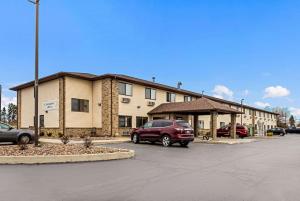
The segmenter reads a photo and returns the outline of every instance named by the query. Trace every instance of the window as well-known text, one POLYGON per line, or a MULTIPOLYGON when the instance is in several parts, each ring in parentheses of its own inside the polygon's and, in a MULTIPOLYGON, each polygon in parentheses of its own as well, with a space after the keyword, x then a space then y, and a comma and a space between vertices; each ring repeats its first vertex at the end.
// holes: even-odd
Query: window
POLYGON ((199 120, 198 123, 198 128, 203 129, 204 129, 204 121, 203 120, 199 120))
POLYGON ((225 127, 225 122, 220 122, 220 128, 225 127))
POLYGON ((43 128, 44 126, 44 115, 40 115, 40 127, 43 128))
POLYGON ((145 98, 147 99, 156 100, 156 90, 154 89, 149 88, 145 88, 145 98))
POLYGON ((175 102, 176 100, 176 94, 168 92, 167 93, 167 102, 175 102))
POLYGON ((152 123, 154 122, 147 122, 144 126, 144 128, 152 128, 152 123))
POLYGON ((132 96, 132 86, 131 84, 119 82, 119 94, 121 95, 132 96))
POLYGON ((71 101, 71 108, 72 112, 89 112, 89 100, 80 99, 72 98, 71 101))
POLYGON ((119 116, 119 127, 122 128, 131 128, 132 126, 132 117, 130 116, 119 116))
POLYGON ((252 111, 253 110, 249 109, 249 115, 252 115, 252 111))
POLYGON ((168 121, 164 120, 166 121, 155 121, 152 123, 152 127, 157 127, 157 128, 170 126, 174 124, 173 123, 172 121, 168 121))
POLYGON ((184 96, 184 102, 188 102, 192 101, 192 97, 190 96, 184 96))
POLYGON ((137 116, 136 119, 136 128, 138 128, 144 125, 144 124, 148 122, 148 117, 141 117, 137 116))

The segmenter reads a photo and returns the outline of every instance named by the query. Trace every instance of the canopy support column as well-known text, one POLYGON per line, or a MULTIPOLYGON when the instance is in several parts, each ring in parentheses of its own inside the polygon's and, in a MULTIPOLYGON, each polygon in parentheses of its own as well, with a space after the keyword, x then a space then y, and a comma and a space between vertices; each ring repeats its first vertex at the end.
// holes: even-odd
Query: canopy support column
POLYGON ((193 119, 194 133, 195 137, 198 137, 198 114, 194 114, 196 115, 193 115, 193 119))
POLYGON ((211 111, 211 134, 213 139, 216 140, 217 138, 217 120, 218 112, 213 111, 212 113, 211 111))
POLYGON ((231 123, 230 136, 234 139, 236 139, 236 114, 231 114, 231 123))

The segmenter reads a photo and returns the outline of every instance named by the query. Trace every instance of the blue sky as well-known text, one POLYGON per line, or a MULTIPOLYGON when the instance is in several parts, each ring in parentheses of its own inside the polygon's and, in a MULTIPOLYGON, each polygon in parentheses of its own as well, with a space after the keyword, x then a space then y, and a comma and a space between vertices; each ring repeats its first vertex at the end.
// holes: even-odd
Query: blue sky
MULTIPOLYGON (((283 106, 291 108, 294 114, 300 115, 300 95, 297 87, 300 73, 299 63, 300 45, 300 1, 276 0, 242 1, 238 0, 208 1, 146 0, 41 0, 40 9, 40 75, 44 76, 61 71, 71 71, 86 72, 98 74, 109 73, 121 73, 150 80, 154 75, 159 82, 175 86, 178 81, 183 82, 183 88, 200 92, 204 89, 206 94, 213 95, 237 101, 244 97, 246 103, 250 105, 260 105, 283 106)), ((26 0, 1 1, 0 14, 0 58, 1 78, 0 82, 4 88, 4 102, 14 101, 15 94, 6 89, 11 86, 34 79, 34 7, 26 0)))

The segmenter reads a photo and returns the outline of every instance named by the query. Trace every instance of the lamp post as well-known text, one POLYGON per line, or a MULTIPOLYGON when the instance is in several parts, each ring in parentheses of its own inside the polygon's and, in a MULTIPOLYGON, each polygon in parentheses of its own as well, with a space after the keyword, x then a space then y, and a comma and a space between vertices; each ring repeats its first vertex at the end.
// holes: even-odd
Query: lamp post
POLYGON ((35 104, 34 102, 35 108, 34 122, 35 134, 35 146, 38 146, 39 135, 38 122, 38 88, 39 70, 39 1, 41 0, 34 0, 36 1, 28 0, 30 2, 34 4, 35 4, 35 26, 36 26, 35 31, 35 73, 34 92, 34 96, 35 104))
POLYGON ((2 120, 2 103, 1 105, 2 101, 2 86, 0 83, 0 123, 2 120))
POLYGON ((243 103, 244 99, 241 99, 241 113, 242 111, 241 118, 241 125, 243 125, 243 103))

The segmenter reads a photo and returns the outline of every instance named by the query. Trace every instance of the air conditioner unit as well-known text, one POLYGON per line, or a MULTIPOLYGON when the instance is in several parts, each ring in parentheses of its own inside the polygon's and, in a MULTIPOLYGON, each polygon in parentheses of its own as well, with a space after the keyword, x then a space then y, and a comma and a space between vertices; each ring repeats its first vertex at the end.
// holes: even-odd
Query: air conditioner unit
POLYGON ((155 104, 156 103, 152 101, 148 101, 147 105, 150 106, 154 106, 155 104))
POLYGON ((122 103, 130 103, 130 98, 122 98, 122 103))

